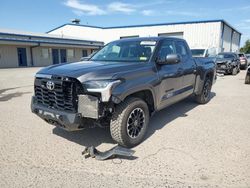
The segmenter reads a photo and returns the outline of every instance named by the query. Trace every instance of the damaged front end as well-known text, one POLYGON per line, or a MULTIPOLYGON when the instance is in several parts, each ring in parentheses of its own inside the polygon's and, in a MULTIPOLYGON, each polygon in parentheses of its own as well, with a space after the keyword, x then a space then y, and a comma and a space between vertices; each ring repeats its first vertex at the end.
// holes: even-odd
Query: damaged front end
POLYGON ((92 88, 87 88, 75 78, 64 77, 60 76, 54 76, 41 74, 37 74, 35 79, 34 88, 34 95, 32 98, 31 107, 31 111, 47 122, 51 124, 67 130, 72 131, 82 129, 88 127, 92 127, 93 125, 104 126, 109 123, 109 120, 113 111, 113 103, 111 99, 110 101, 111 95, 110 90, 112 86, 108 85, 109 88, 106 87, 102 89, 92 88))

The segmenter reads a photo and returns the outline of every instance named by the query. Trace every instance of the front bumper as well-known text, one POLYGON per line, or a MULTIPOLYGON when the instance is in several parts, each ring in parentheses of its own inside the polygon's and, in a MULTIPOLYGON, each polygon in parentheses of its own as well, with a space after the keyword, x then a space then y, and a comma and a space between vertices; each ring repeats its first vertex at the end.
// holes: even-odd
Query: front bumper
POLYGON ((47 122, 51 124, 67 130, 70 131, 79 130, 83 126, 82 123, 82 119, 81 114, 77 113, 72 113, 64 112, 52 109, 47 108, 42 106, 42 105, 37 104, 36 99, 37 98, 33 96, 32 98, 31 107, 31 111, 41 118, 47 122))
POLYGON ((230 67, 222 68, 220 67, 219 69, 218 66, 216 72, 219 73, 226 74, 232 72, 232 68, 231 67, 229 68, 230 67))
MULTIPOLYGON (((68 131, 73 131, 82 129, 86 127, 92 117, 93 120, 99 118, 98 114, 99 108, 98 106, 94 106, 91 104, 86 104, 82 106, 83 104, 82 100, 78 100, 80 101, 82 107, 77 109, 79 110, 76 112, 78 113, 66 112, 55 109, 49 108, 37 103, 37 100, 35 96, 32 97, 31 106, 31 111, 38 116, 47 122, 51 124, 59 127, 64 129, 68 131)), ((86 103, 86 97, 84 101, 86 103)), ((93 97, 90 99, 93 100, 93 97)))

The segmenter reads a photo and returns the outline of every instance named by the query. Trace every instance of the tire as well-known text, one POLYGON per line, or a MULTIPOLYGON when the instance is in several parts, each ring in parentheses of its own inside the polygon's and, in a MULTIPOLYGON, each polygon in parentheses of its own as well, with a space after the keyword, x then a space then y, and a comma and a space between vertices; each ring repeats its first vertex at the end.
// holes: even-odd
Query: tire
POLYGON ((245 82, 245 84, 250 84, 250 75, 246 75, 245 82))
POLYGON ((248 67, 247 62, 244 68, 245 71, 248 67))
POLYGON ((237 67, 234 67, 232 71, 232 75, 237 75, 238 72, 237 67))
POLYGON ((206 78, 205 83, 204 83, 202 91, 200 95, 196 95, 196 102, 198 102, 200 104, 205 104, 209 102, 211 98, 211 93, 212 83, 210 79, 208 78, 206 78))
POLYGON ((111 135, 114 141, 118 143, 119 145, 130 148, 135 146, 141 143, 143 140, 146 133, 149 121, 149 113, 148 106, 145 101, 142 100, 138 98, 128 98, 128 99, 121 103, 117 105, 117 106, 113 115, 111 119, 110 125, 110 129, 111 135))

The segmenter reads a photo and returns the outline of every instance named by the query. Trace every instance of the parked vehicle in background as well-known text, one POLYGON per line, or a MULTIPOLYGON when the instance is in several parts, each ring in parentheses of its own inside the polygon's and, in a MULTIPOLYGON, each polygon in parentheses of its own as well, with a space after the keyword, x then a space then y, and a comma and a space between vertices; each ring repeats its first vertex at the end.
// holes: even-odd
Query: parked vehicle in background
POLYGON ((185 40, 176 38, 154 37, 147 38, 138 38, 124 39, 112 42, 108 44, 94 55, 90 60, 73 63, 50 66, 41 70, 36 74, 34 88, 35 94, 32 99, 31 111, 49 123, 70 131, 87 128, 89 123, 91 122, 100 126, 109 125, 112 138, 119 144, 126 147, 132 147, 142 142, 147 130, 150 116, 155 112, 194 94, 197 103, 204 104, 210 101, 212 84, 215 82, 216 76, 215 62, 210 59, 202 58, 193 58, 189 48, 185 40))
POLYGON ((246 55, 243 53, 238 53, 238 55, 240 59, 240 68, 246 70, 248 66, 248 61, 246 55))
POLYGON ((87 60, 91 59, 92 55, 93 56, 98 52, 96 51, 92 52, 90 55, 83 57, 80 58, 80 61, 89 61, 87 60))
POLYGON ((194 48, 192 49, 191 50, 192 56, 195 57, 215 57, 217 53, 216 52, 216 48, 207 48, 209 49, 203 48, 194 48))
POLYGON ((245 81, 245 84, 250 84, 250 65, 247 70, 245 81))
POLYGON ((248 65, 250 65, 250 54, 245 54, 248 62, 248 65))
POLYGON ((229 74, 236 75, 239 71, 240 73, 240 60, 237 54, 236 53, 228 52, 222 52, 224 53, 219 53, 216 57, 217 73, 229 74))

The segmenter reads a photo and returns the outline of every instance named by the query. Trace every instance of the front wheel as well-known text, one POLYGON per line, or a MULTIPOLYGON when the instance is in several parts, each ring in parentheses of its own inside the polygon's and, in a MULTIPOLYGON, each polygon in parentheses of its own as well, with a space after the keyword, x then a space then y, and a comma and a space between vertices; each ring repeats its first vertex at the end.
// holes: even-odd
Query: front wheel
POLYGON ((238 72, 237 67, 234 67, 232 71, 232 75, 237 75, 238 72))
POLYGON ((137 145, 142 142, 146 133, 149 121, 149 114, 148 105, 142 100, 138 98, 128 98, 123 102, 118 105, 117 106, 113 115, 110 123, 110 127, 111 135, 114 141, 115 141, 120 145, 131 148, 137 145))
POLYGON ((196 95, 196 101, 201 104, 205 104, 209 102, 211 98, 211 93, 212 83, 210 79, 208 78, 206 78, 202 91, 200 95, 196 95))
POLYGON ((247 62, 244 68, 245 71, 248 67, 247 62))

